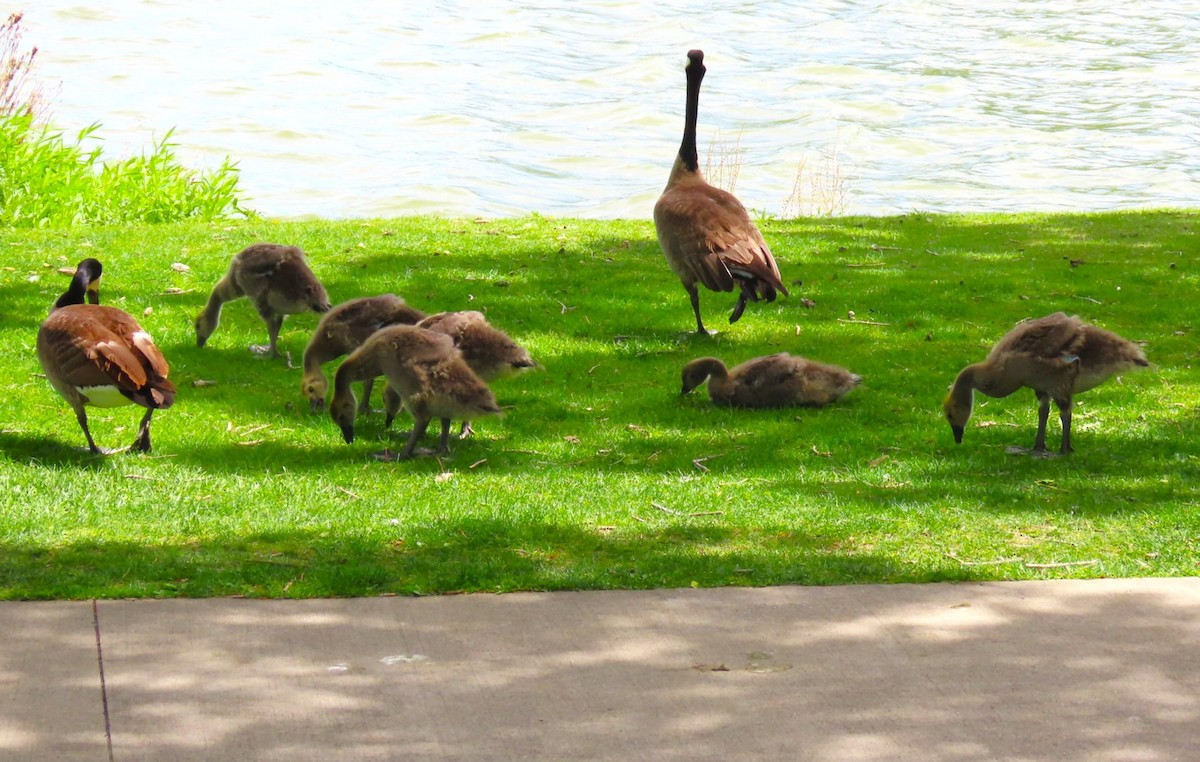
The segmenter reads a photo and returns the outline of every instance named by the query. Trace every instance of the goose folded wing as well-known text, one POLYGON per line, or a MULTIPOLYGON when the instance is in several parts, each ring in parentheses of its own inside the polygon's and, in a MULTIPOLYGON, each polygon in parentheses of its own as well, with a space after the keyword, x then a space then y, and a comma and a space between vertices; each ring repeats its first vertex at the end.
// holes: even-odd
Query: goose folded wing
POLYGON ((1046 317, 1020 324, 1010 335, 1009 339, 1001 342, 994 351, 1027 355, 1035 359, 1055 362, 1077 355, 1084 339, 1084 332, 1079 321, 1061 313, 1057 313, 1046 317))
POLYGON ((470 326, 480 324, 487 324, 486 317, 480 311, 462 311, 441 313, 426 318, 419 323, 420 327, 432 330, 454 337, 459 337, 470 326))
POLYGON ((61 377, 70 384, 79 387, 114 385, 123 391, 130 391, 142 388, 147 383, 148 375, 136 352, 118 334, 102 324, 91 322, 77 323, 70 332, 60 332, 49 342, 50 350, 61 377))

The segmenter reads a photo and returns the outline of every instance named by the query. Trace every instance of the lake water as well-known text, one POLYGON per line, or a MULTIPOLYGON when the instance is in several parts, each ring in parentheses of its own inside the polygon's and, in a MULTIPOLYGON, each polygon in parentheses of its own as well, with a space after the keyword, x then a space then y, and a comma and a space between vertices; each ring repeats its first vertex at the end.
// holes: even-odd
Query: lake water
POLYGON ((1191 0, 1055 0, 711 1, 500 2, 357 0, 351 3, 236 0, 30 0, 24 4, 0 1, 2 11, 25 10, 25 43, 40 47, 38 75, 59 89, 52 111, 55 124, 71 132, 100 120, 106 155, 137 153, 172 126, 186 162, 215 168, 226 154, 239 161, 251 206, 270 216, 356 217, 427 213, 496 216, 536 212, 562 216, 647 218, 669 172, 683 127, 685 50, 703 47, 708 69, 700 104, 700 150, 739 170, 735 190, 748 207, 773 213, 1019 210, 1094 210, 1150 206, 1196 206, 1200 193, 1200 3, 1191 0), (800 196, 792 196, 801 162, 800 196))

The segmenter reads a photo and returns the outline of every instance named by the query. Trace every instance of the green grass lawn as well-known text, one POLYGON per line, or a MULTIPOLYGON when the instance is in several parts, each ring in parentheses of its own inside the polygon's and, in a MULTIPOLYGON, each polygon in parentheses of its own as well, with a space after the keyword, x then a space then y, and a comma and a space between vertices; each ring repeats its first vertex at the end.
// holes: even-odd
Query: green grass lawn
MULTIPOLYGON (((0 232, 0 599, 239 595, 296 597, 554 589, 841 583, 1197 574, 1200 570, 1197 327, 1200 322, 1200 266, 1193 251, 1199 211, 1075 215, 913 215, 762 223, 793 297, 750 306, 739 324, 726 325, 734 294, 701 294, 706 321, 720 335, 698 339, 685 292, 665 264, 649 221, 395 219, 368 221, 256 222, 0 232), (506 416, 477 422, 475 438, 452 442, 453 457, 383 464, 369 453, 403 443, 406 418, 388 433, 378 412, 362 422, 351 446, 327 417, 310 415, 300 392, 300 356, 318 316, 288 317, 280 341, 297 367, 252 356, 245 347, 266 341, 266 329, 246 300, 229 304, 206 349, 196 348, 191 321, 235 252, 259 239, 302 246, 334 301, 392 291, 426 311, 479 309, 529 348, 545 369, 493 385, 506 416), (35 350, 37 327, 69 278, 56 272, 88 255, 104 261, 103 301, 131 312, 163 348, 180 391, 175 407, 154 415, 154 453, 91 458, 70 409, 41 376, 35 350), (1073 456, 1043 459, 1005 454, 1006 445, 1031 445, 1037 420, 1033 392, 978 403, 963 444, 956 447, 939 405, 959 368, 978 359, 1018 320, 1063 309, 1143 344, 1154 366, 1077 397, 1073 456), (702 391, 679 397, 679 370, 687 360, 710 353, 733 363, 781 350, 843 365, 865 377, 861 388, 825 410, 733 411, 711 407, 702 391)), ((132 442, 141 408, 91 409, 92 431, 101 447, 132 442)), ((1051 416, 1049 445, 1058 447, 1057 417, 1051 416)))

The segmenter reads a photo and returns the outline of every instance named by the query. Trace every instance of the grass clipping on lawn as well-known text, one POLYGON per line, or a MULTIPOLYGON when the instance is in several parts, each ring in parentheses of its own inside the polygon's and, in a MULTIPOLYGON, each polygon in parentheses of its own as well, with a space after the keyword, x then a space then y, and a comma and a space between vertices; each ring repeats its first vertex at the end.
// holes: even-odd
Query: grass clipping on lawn
MULTIPOLYGON (((687 295, 666 265, 647 221, 402 219, 334 222, 249 222, 0 232, 4 267, 0 269, 0 599, 238 595, 298 597, 493 591, 1197 574, 1199 561, 1196 336, 1200 289, 1194 250, 1196 211, 1157 211, 1074 215, 925 215, 764 222, 763 226, 793 297, 751 306, 736 326, 724 322, 736 295, 702 293, 704 316, 721 331, 714 339, 694 338, 687 295), (347 446, 328 417, 311 415, 300 393, 300 358, 318 316, 287 317, 279 345, 295 362, 256 359, 246 346, 265 341, 266 328, 246 300, 229 304, 207 348, 197 349, 191 322, 236 251, 260 240, 300 245, 335 302, 392 291, 425 311, 478 309, 528 348, 545 368, 492 385, 507 414, 477 422, 474 438, 452 442, 453 457, 378 464, 370 453, 402 444, 407 418, 386 433, 380 412, 359 421, 357 441, 347 446), (135 315, 165 353, 180 391, 175 407, 154 416, 154 453, 89 458, 72 412, 41 375, 34 346, 38 326, 79 260, 91 255, 105 263, 102 299, 135 315), (1006 446, 1031 444, 1037 422, 1034 394, 1024 390, 1004 400, 979 397, 963 444, 956 447, 939 406, 958 369, 977 360, 1016 322, 1060 309, 1142 343, 1155 367, 1108 382, 1076 399, 1073 456, 1051 460, 1007 455, 1006 446), (830 408, 738 412, 712 407, 702 389, 681 399, 679 370, 687 360, 711 353, 731 364, 782 350, 845 366, 865 378, 861 387, 830 408)), ((135 437, 138 409, 90 409, 93 432, 101 446, 124 446, 135 437)))

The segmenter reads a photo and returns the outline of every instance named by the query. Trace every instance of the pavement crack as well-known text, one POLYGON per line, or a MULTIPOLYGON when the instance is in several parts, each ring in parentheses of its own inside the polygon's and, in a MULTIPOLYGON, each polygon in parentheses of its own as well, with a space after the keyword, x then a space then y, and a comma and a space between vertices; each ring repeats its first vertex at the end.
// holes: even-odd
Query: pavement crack
POLYGON ((106 739, 109 762, 114 762, 110 717, 105 676, 100 626, 97 601, 93 598, 92 603, 94 628, 95 632, 97 656, 102 702, 106 739))

